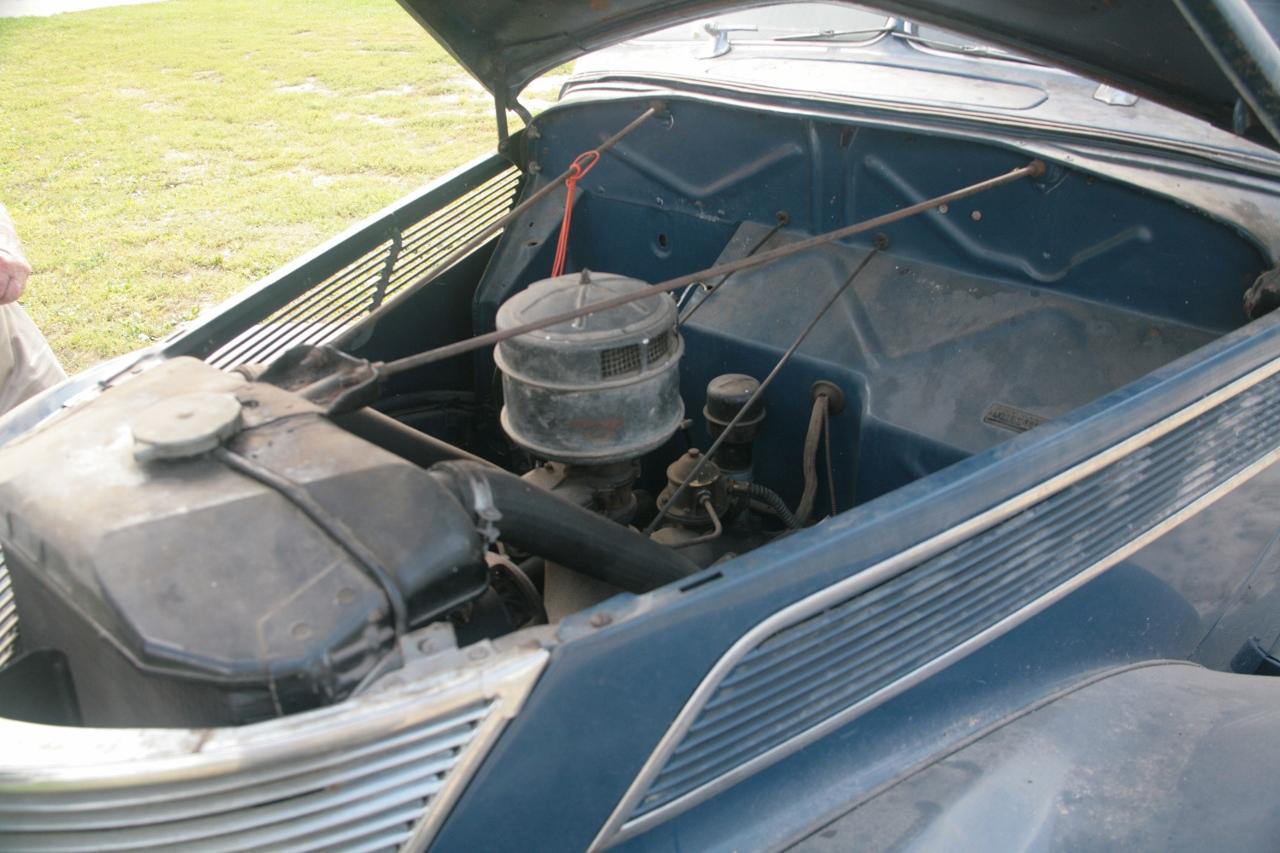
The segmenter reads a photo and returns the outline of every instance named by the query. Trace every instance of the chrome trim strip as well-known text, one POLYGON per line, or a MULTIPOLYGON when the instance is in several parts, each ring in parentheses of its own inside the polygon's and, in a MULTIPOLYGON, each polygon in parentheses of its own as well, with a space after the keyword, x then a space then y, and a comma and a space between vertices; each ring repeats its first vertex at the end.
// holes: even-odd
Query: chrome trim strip
POLYGON ((483 643, 484 658, 416 679, 393 673, 369 692, 330 707, 245 726, 204 729, 114 729, 53 726, 0 718, 0 805, 9 797, 12 808, 42 810, 37 798, 49 794, 51 809, 73 808, 59 796, 77 792, 102 795, 92 799, 99 804, 116 795, 128 798, 131 788, 154 792, 174 783, 236 778, 240 774, 309 755, 374 744, 482 701, 490 704, 436 793, 431 796, 402 850, 424 850, 509 720, 518 712, 550 657, 547 651, 532 647, 496 653, 483 643))
POLYGON ((589 847, 596 852, 633 837, 729 787, 758 770, 793 753, 916 684, 1017 626, 1229 493, 1280 458, 1278 447, 1076 576, 939 657, 818 724, 710 782, 646 814, 627 820, 722 680, 758 644, 781 629, 878 584, 939 553, 982 532, 1108 466, 1280 372, 1280 359, 1275 359, 1111 447, 1028 490, 859 573, 816 592, 776 612, 746 633, 717 661, 683 707, 589 847))
POLYGON ((411 837, 402 847, 402 851, 423 851, 437 833, 474 774, 507 724, 519 711, 551 655, 545 649, 535 649, 524 653, 509 666, 480 673, 481 693, 497 697, 496 705, 478 728, 472 740, 447 778, 444 785, 411 837))

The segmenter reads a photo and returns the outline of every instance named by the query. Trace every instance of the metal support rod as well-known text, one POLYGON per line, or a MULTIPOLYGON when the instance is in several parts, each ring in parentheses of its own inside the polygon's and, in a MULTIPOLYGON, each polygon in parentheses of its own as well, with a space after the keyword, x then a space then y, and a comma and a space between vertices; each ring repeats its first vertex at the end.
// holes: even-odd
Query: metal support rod
POLYGON ((1005 173, 907 207, 765 252, 745 257, 624 294, 532 322, 477 336, 383 364, 375 365, 378 374, 383 378, 487 347, 518 336, 681 288, 711 277, 730 274, 757 267, 842 239, 879 228, 945 204, 949 204, 1027 177, 1038 177, 1046 171, 1044 161, 1035 160, 1005 173))
MULTIPOLYGON (((704 293, 702 298, 691 305, 683 315, 678 318, 677 325, 683 325, 725 284, 732 274, 732 272, 721 277, 718 282, 708 287, 703 283, 704 293)), ((746 254, 750 256, 760 251, 789 220, 786 213, 781 211, 777 214, 775 225, 771 227, 761 239, 754 244, 746 254)))
MULTIPOLYGON (((756 403, 799 348, 810 333, 863 270, 879 250, 873 247, 863 258, 844 282, 837 289, 795 339, 748 399, 724 428, 705 454, 701 455, 696 463, 669 498, 658 510, 654 518, 645 528, 644 535, 650 535, 665 517, 667 509, 679 499, 690 483, 694 481, 704 465, 711 459, 748 411, 752 410, 756 403)), ((799 523, 803 525, 806 519, 798 516, 799 523)))
MULTIPOLYGON (((378 307, 362 320, 346 330, 330 343, 336 348, 342 349, 359 338, 364 331, 374 325, 399 304, 431 282, 439 272, 446 270, 481 246, 500 230, 521 216, 566 182, 574 170, 567 169, 524 201, 513 208, 505 215, 486 226, 433 267, 433 271, 400 291, 389 301, 378 307)), ((608 138, 594 149, 602 154, 612 148, 646 121, 661 111, 661 105, 655 105, 648 108, 619 131, 608 138)))
POLYGON ((833 460, 832 455, 832 447, 830 407, 824 412, 824 440, 826 472, 830 515, 834 516, 838 512, 837 507, 833 460))

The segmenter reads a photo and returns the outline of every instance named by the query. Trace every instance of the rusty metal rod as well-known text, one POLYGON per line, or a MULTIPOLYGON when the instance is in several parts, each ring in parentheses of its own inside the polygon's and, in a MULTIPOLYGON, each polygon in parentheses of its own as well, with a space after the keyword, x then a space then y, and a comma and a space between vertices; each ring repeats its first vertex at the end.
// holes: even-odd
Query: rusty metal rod
MULTIPOLYGON (((433 267, 430 271, 417 281, 400 291, 373 311, 366 317, 343 332, 329 344, 341 350, 360 337, 365 330, 373 326, 406 299, 422 289, 440 274, 481 246, 500 230, 521 216, 566 182, 574 170, 567 169, 503 216, 486 226, 433 267)), ((660 104, 648 108, 620 130, 605 140, 593 150, 603 153, 612 148, 647 120, 662 111, 660 104)))
MULTIPOLYGON (((682 326, 725 284, 733 273, 723 275, 714 285, 707 287, 704 281, 701 285, 705 290, 702 298, 691 305, 687 311, 678 318, 677 325, 682 326)), ((757 253, 788 223, 789 217, 783 212, 779 212, 775 223, 760 240, 756 242, 746 254, 749 256, 757 253)))
POLYGON ((639 290, 590 304, 540 320, 484 334, 386 363, 375 365, 378 374, 383 378, 481 349, 518 336, 681 288, 714 276, 729 275, 743 270, 757 267, 851 236, 873 230, 945 204, 949 204, 1027 177, 1038 177, 1045 172, 1045 164, 1038 159, 1005 173, 895 211, 824 233, 808 239, 685 275, 639 290))

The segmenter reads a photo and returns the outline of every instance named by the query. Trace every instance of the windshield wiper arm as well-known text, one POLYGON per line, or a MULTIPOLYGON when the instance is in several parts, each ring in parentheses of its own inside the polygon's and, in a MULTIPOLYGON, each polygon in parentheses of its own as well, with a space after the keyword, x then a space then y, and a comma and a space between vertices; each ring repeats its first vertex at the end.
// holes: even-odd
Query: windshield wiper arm
POLYGON ((863 41, 885 34, 894 30, 897 22, 891 19, 882 26, 868 29, 844 30, 825 30, 777 36, 771 41, 834 41, 838 40, 863 41))
POLYGON ((998 47, 951 42, 936 38, 928 38, 912 32, 895 32, 895 36, 907 42, 942 52, 953 53, 969 56, 997 59, 1033 65, 1043 65, 1036 60, 998 47))

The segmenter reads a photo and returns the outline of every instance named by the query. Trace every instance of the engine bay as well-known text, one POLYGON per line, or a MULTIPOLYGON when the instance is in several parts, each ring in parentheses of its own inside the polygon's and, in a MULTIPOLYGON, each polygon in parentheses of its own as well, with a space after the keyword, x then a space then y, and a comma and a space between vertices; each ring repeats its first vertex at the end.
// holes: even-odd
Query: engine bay
MULTIPOLYGON (((1 538, 18 605, 25 651, 46 650, 70 700, 47 720, 109 726, 232 726, 333 704, 394 673, 414 632, 446 624, 461 647, 558 622, 622 593, 642 594, 771 545, 1038 427, 1186 355, 1245 321, 1240 296, 1265 266, 1258 250, 1236 232, 1172 202, 1055 166, 985 195, 933 206, 920 216, 657 294, 650 284, 801 245, 813 236, 1026 162, 1016 153, 972 143, 691 104, 672 111, 601 159, 574 203, 572 240, 557 248, 566 194, 553 192, 512 220, 492 249, 482 276, 420 291, 353 351, 379 361, 488 333, 516 332, 491 347, 392 376, 375 399, 339 410, 318 401, 318 349, 228 371, 182 357, 121 380, 0 451, 1 538), (686 125, 749 141, 726 153, 691 145, 686 125), (600 302, 627 302, 551 323, 600 302)), ((626 104, 553 112, 528 139, 526 200, 627 116, 626 104)))

